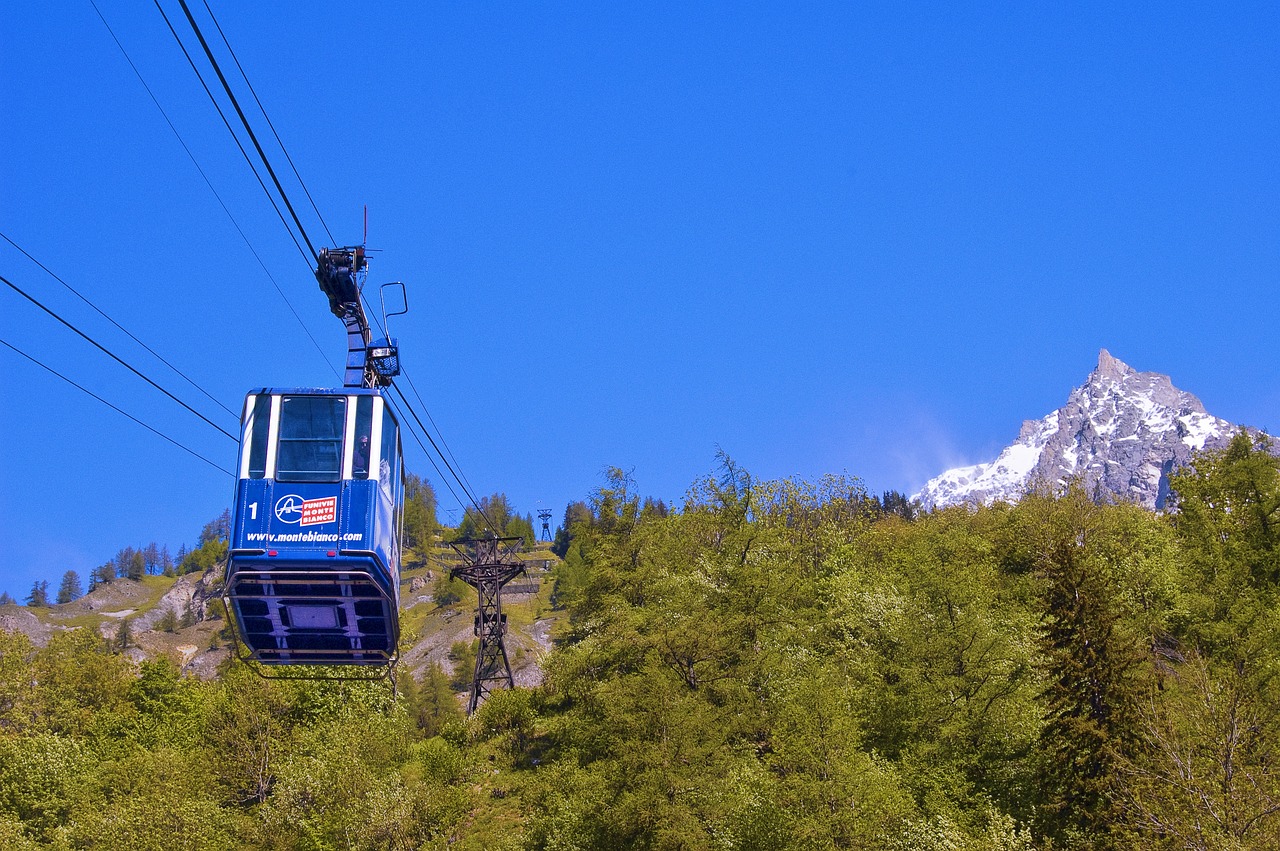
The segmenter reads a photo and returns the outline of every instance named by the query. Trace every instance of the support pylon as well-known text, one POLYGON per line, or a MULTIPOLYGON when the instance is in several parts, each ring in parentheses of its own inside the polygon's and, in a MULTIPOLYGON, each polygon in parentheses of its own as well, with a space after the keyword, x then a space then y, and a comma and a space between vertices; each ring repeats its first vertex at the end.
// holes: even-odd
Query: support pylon
POLYGON ((538 511, 538 518, 542 521, 541 528, 541 535, 540 540, 545 541, 552 541, 549 525, 549 521, 552 515, 552 511, 548 509, 543 509, 538 511))
POLYGON ((514 688, 513 675, 505 646, 506 616, 502 613, 501 590, 504 585, 525 571, 524 563, 512 557, 523 541, 521 537, 493 538, 484 539, 466 539, 450 542, 450 546, 466 561, 465 565, 450 568, 450 574, 477 589, 478 607, 474 622, 474 634, 480 638, 467 712, 473 714, 484 697, 498 684, 505 683, 507 688, 514 688))

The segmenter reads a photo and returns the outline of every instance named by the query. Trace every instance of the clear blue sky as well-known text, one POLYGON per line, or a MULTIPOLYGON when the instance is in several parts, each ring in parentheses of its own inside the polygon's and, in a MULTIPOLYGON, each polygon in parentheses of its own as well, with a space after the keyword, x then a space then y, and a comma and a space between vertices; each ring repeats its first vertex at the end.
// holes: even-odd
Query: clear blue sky
MULTIPOLYGON (((505 491, 521 512, 562 508, 597 487, 605 465, 632 468, 641 491, 675 502, 723 449, 759 478, 849 471, 875 490, 912 491, 946 467, 986 460, 1086 379, 1102 346, 1137 369, 1166 372, 1221 417, 1273 430, 1280 426, 1277 285, 1280 257, 1280 17, 1275 4, 916 4, 888 3, 402 4, 213 2, 213 8, 338 243, 359 243, 368 204, 372 283, 405 280, 413 312, 394 323, 406 366, 476 492, 505 491)), ((257 263, 87 0, 13 0, 0 8, 0 229, 235 410, 250 386, 333 386, 334 374, 257 263)), ((193 543, 203 524, 230 504, 231 480, 1 347, 0 431, 6 448, 0 504, 0 589, 24 598, 34 579, 88 572, 125 545, 193 543)), ((317 287, 152 4, 98 0, 107 20, 310 333, 339 365, 345 340, 317 287)), ((6 287, 0 287, 0 337, 229 468, 235 445, 89 347, 6 287)), ((0 243, 0 272, 234 432, 235 421, 152 360, 7 244, 0 243)), ((437 484, 446 523, 456 505, 420 452, 408 464, 437 484)), ((330 242, 312 212, 303 221, 317 243, 330 242)), ((175 0, 161 2, 193 48, 175 0)))

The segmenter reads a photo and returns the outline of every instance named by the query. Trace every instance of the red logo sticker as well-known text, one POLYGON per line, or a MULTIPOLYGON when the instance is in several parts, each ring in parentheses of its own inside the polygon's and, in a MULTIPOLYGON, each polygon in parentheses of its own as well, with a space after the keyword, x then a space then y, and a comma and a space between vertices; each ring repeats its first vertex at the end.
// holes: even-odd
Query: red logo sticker
POLYGON ((300 523, 302 526, 323 524, 332 522, 336 520, 337 496, 304 501, 302 505, 302 511, 300 523))

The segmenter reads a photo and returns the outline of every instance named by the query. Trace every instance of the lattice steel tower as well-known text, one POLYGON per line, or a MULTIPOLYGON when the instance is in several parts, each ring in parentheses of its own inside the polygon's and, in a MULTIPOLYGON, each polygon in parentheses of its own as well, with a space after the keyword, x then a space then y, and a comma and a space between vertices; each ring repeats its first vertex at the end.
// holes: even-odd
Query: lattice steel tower
POLYGON ((542 521, 541 528, 541 533, 540 540, 545 541, 552 541, 549 525, 549 521, 552 515, 552 511, 548 509, 542 509, 538 511, 538 518, 542 521))
POLYGON ((501 588, 525 570, 524 564, 513 557, 523 539, 519 537, 494 538, 484 539, 463 539, 449 543, 466 563, 462 566, 450 568, 451 577, 458 578, 476 589, 479 603, 474 622, 474 634, 480 638, 467 712, 473 714, 481 701, 493 688, 494 683, 505 683, 507 688, 514 688, 513 676, 505 645, 506 615, 502 613, 501 588))

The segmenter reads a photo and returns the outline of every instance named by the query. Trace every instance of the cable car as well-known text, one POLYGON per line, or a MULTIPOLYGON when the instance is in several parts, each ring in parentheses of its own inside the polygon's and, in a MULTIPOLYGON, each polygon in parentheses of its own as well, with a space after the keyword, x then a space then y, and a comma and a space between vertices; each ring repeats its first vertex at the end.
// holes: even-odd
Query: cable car
MULTIPOLYGON (((247 394, 244 406, 230 548, 224 596, 240 640, 251 658, 265 665, 322 664, 390 666, 397 658, 400 552, 403 517, 404 472, 398 423, 381 390, 399 370, 394 341, 382 340, 370 345, 370 334, 351 279, 338 281, 346 298, 331 301, 333 312, 347 323, 349 344, 346 385, 338 389, 254 389, 247 394)), ((335 249, 322 252, 317 276, 352 275, 362 268, 363 251, 335 249)))

